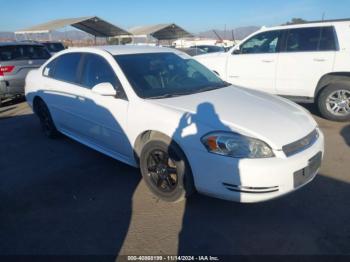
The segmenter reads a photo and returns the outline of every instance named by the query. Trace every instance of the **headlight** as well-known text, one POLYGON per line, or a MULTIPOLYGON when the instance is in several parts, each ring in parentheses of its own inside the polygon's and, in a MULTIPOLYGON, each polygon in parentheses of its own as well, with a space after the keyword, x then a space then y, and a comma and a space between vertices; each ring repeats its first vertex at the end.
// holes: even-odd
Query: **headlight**
POLYGON ((272 150, 266 143, 260 140, 235 133, 227 132, 215 132, 205 135, 201 140, 208 151, 216 154, 228 156, 236 158, 265 158, 274 157, 272 150))

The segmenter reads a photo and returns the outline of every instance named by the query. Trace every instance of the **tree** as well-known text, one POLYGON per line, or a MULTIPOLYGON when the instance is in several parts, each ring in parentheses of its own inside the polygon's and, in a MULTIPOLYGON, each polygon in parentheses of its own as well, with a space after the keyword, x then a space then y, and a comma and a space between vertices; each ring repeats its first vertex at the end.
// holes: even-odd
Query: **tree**
POLYGON ((128 44, 132 42, 132 38, 131 37, 123 38, 125 37, 121 38, 114 38, 112 37, 107 40, 107 41, 109 45, 121 45, 128 44))
POLYGON ((306 22, 308 21, 301 18, 292 18, 291 21, 286 22, 285 26, 286 25, 297 24, 301 24, 306 22))

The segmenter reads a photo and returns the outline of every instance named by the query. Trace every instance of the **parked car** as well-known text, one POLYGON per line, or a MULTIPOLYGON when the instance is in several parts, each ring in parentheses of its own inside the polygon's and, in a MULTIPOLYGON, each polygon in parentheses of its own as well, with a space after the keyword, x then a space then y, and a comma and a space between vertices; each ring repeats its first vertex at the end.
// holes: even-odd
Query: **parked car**
POLYGON ((310 103, 316 103, 322 115, 326 118, 338 121, 346 121, 350 120, 350 27, 350 20, 343 21, 328 21, 264 28, 248 37, 227 53, 198 56, 197 60, 216 72, 225 80, 233 84, 284 96, 297 102, 310 103))
POLYGON ((65 48, 63 44, 63 43, 56 41, 58 42, 48 41, 44 41, 46 42, 41 42, 41 44, 42 44, 47 48, 51 55, 53 55, 58 52, 64 50, 65 48))
POLYGON ((216 53, 225 52, 225 48, 221 46, 211 45, 197 45, 195 46, 190 47, 193 48, 198 48, 202 50, 206 53, 216 53))
POLYGON ((25 78, 29 70, 37 68, 41 66, 50 56, 49 52, 47 50, 43 45, 34 43, 3 42, 5 43, 0 43, 0 106, 1 104, 1 100, 24 94, 24 84, 25 78))
POLYGON ((26 79, 26 95, 27 101, 39 118, 45 133, 48 137, 55 137, 61 133, 107 155, 133 166, 140 167, 142 175, 149 189, 162 200, 179 201, 196 191, 216 197, 241 202, 257 202, 281 196, 297 189, 311 181, 315 176, 320 166, 324 149, 324 138, 315 121, 305 109, 287 100, 261 92, 233 86, 222 80, 214 73, 187 55, 175 49, 135 46, 105 46, 92 48, 74 48, 63 51, 48 61, 39 69, 30 72, 26 79))
POLYGON ((191 47, 192 48, 177 48, 177 50, 181 51, 191 56, 202 55, 202 54, 206 54, 207 53, 203 50, 199 48, 195 48, 191 47))

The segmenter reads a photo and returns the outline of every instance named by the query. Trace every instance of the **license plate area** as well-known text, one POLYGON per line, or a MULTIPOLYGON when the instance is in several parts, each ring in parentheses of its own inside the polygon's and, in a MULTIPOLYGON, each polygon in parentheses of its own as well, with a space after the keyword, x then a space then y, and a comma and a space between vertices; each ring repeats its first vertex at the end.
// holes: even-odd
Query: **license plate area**
POLYGON ((321 166, 322 154, 320 151, 318 154, 317 154, 308 161, 308 166, 302 169, 295 172, 294 175, 294 188, 298 187, 304 184, 308 181, 314 176, 316 172, 319 168, 321 166))

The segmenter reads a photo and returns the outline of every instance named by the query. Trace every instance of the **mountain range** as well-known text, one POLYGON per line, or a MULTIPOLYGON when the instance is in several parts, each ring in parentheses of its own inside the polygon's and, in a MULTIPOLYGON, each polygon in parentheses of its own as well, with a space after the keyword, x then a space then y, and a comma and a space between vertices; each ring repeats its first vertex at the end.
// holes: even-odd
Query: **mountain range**
POLYGON ((204 38, 214 38, 214 39, 218 38, 218 36, 222 38, 223 39, 233 40, 241 40, 243 39, 252 33, 260 29, 260 27, 254 26, 247 26, 245 27, 239 27, 234 29, 220 30, 210 30, 198 33, 196 36, 204 38))

